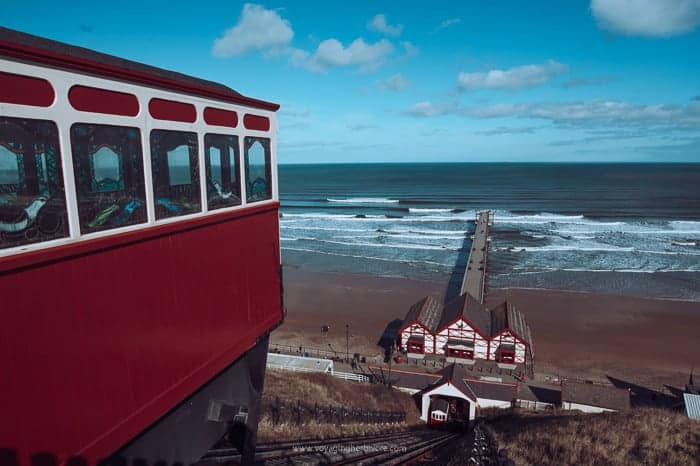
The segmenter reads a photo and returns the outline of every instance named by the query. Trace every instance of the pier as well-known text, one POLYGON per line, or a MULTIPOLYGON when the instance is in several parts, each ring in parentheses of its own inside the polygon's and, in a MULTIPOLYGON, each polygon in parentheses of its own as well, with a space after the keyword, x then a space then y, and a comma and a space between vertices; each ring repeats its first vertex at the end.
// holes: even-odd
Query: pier
POLYGON ((488 253, 489 233, 489 229, 493 224, 493 211, 484 211, 477 214, 476 227, 475 232, 472 238, 472 244, 460 292, 460 295, 468 293, 479 301, 483 303, 488 253))

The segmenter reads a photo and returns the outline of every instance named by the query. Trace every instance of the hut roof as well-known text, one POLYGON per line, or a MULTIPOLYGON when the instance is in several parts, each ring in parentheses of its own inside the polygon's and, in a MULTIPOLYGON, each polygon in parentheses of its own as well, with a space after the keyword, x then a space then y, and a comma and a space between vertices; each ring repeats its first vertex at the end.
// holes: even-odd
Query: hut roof
POLYGON ((438 328, 443 328, 454 322, 461 317, 473 323, 479 331, 487 337, 490 333, 490 322, 489 313, 485 306, 467 292, 446 304, 444 309, 442 315, 438 328))
POLYGON ((390 378, 392 384, 397 387, 417 390, 421 390, 437 381, 441 377, 439 374, 431 373, 422 373, 396 369, 392 369, 390 373, 386 368, 370 365, 369 368, 372 373, 378 376, 381 372, 386 377, 390 378))
POLYGON ((475 401, 477 396, 466 381, 466 373, 463 367, 454 363, 453 363, 440 370, 437 374, 441 376, 440 378, 430 385, 424 388, 423 392, 430 391, 434 388, 449 382, 451 384, 469 398, 475 401))
POLYGON ((518 310, 510 301, 504 301, 491 310, 491 315, 490 336, 492 337, 504 330, 509 329, 513 331, 524 340, 532 349, 532 338, 530 328, 523 313, 518 310))
POLYGON ((442 312, 442 305, 438 300, 431 296, 426 296, 411 307, 405 317, 403 326, 404 328, 414 322, 419 322, 432 332, 437 330, 442 312))
POLYGON ((630 408, 630 395, 629 390, 615 387, 611 385, 606 385, 566 381, 562 384, 561 401, 586 405, 615 410, 626 410, 630 408))
POLYGON ((519 388, 518 399, 553 404, 559 404, 561 400, 561 390, 559 389, 544 387, 528 384, 520 384, 519 388))
POLYGON ((512 383, 506 383, 471 379, 466 379, 465 382, 470 388, 477 398, 504 401, 512 401, 516 399, 518 395, 518 384, 512 383))

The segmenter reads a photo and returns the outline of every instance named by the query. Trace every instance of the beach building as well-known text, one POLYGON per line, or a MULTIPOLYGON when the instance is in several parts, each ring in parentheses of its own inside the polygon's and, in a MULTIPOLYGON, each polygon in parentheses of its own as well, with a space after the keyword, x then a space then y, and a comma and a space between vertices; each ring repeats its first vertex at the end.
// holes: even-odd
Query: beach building
POLYGON ((435 333, 440 322, 442 311, 442 305, 438 300, 431 296, 426 296, 410 308, 399 331, 401 346, 409 358, 422 359, 425 354, 431 354, 435 353, 435 333))
POLYGON ((432 421, 444 422, 442 418, 445 404, 449 406, 448 416, 455 420, 472 421, 476 416, 477 398, 473 391, 466 382, 463 376, 463 369, 455 364, 451 364, 439 372, 440 378, 414 395, 420 400, 421 412, 420 419, 428 423, 432 421))
POLYGON ((596 413, 628 410, 631 406, 629 389, 623 388, 618 388, 611 385, 606 385, 566 381, 562 383, 561 400, 561 405, 562 409, 571 410, 577 410, 588 413, 596 413))
POLYGON ((561 390, 551 387, 523 383, 518 385, 518 394, 516 402, 516 407, 537 410, 550 410, 560 405, 561 401, 561 390))
POLYGON ((533 346, 530 328, 525 319, 524 315, 509 301, 505 301, 490 311, 490 331, 489 354, 488 359, 496 361, 504 368, 514 368, 516 364, 524 364, 529 360, 533 360, 533 346))
POLYGON ((485 306, 469 294, 463 294, 450 302, 443 308, 439 326, 435 336, 435 354, 444 355, 448 362, 456 362, 464 364, 473 364, 475 359, 489 359, 489 343, 488 330, 490 326, 490 315, 485 306))
POLYGON ((373 374, 376 379, 388 379, 391 383, 392 387, 409 394, 413 395, 438 381, 443 376, 439 373, 423 372, 401 369, 393 369, 389 371, 382 367, 369 365, 368 368, 373 374))
POLYGON ((427 355, 445 359, 449 363, 456 363, 473 365, 477 360, 494 361, 501 369, 514 369, 519 365, 532 366, 534 355, 531 331, 524 315, 510 301, 505 301, 494 308, 490 310, 467 292, 442 306, 436 299, 428 296, 422 299, 410 308, 399 331, 401 350, 405 352, 409 358, 423 358, 427 355))
MULTIPOLYGON (((398 389, 414 395, 421 408, 421 419, 427 422, 444 422, 444 413, 452 420, 456 417, 463 421, 474 420, 479 409, 488 408, 510 408, 519 398, 519 382, 512 383, 470 378, 463 365, 452 363, 436 373, 421 372, 399 369, 393 369, 389 377, 394 387, 398 389), (450 406, 451 412, 444 411, 446 406, 450 406)), ((379 370, 379 367, 370 366, 370 371, 379 370)))
POLYGON ((514 383, 500 382, 485 380, 464 379, 478 400, 477 401, 478 409, 491 408, 496 408, 507 409, 512 407, 514 403, 519 397, 519 383, 514 383))

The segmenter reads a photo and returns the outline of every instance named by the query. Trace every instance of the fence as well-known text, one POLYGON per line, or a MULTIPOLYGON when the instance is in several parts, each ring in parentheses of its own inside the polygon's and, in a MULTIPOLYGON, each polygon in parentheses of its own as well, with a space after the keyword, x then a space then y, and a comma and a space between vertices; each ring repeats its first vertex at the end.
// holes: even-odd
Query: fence
POLYGON ((333 406, 321 406, 317 404, 307 404, 300 401, 291 401, 281 400, 277 397, 273 399, 263 397, 262 406, 263 412, 268 414, 273 424, 290 423, 299 425, 311 420, 318 422, 338 424, 372 423, 400 423, 405 421, 406 412, 377 411, 333 406))
POLYGON ((370 383, 370 378, 366 375, 344 372, 334 371, 331 375, 337 378, 365 383, 370 383))
POLYGON ((477 466, 488 466, 492 465, 503 466, 515 466, 515 463, 509 459, 505 450, 499 450, 496 438, 490 428, 485 425, 481 422, 477 422, 472 432, 473 438, 472 448, 469 456, 468 463, 477 466))
POLYGON ((271 351, 275 351, 286 354, 299 355, 307 357, 318 357, 336 360, 345 359, 346 353, 323 349, 314 347, 290 345, 279 344, 271 343, 269 346, 271 351))
POLYGON ((541 410, 552 410, 556 407, 554 403, 550 403, 538 401, 526 400, 518 400, 514 402, 514 406, 518 408, 526 409, 541 410))

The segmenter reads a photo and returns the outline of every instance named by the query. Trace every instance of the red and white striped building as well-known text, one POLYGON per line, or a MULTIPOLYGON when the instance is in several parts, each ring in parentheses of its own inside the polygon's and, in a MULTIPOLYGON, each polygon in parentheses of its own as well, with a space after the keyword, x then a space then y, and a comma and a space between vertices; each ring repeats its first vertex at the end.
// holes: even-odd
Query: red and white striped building
POLYGON ((524 315, 509 301, 505 301, 490 310, 469 294, 463 294, 443 306, 435 298, 428 296, 412 306, 408 312, 400 331, 400 347, 410 358, 421 358, 427 354, 446 358, 448 362, 457 362, 463 364, 472 364, 477 360, 488 360, 495 361, 506 368, 511 365, 526 365, 533 361, 533 348, 531 332, 524 315))
POLYGON ((517 310, 511 302, 505 301, 491 310, 491 338, 489 348, 489 359, 505 364, 525 364, 528 359, 532 360, 533 352, 531 332, 523 314, 517 310))
POLYGON ((426 354, 433 354, 435 351, 435 333, 440 322, 440 317, 442 313, 442 306, 440 302, 431 296, 426 296, 410 308, 402 326, 399 330, 401 341, 401 348, 406 351, 408 357, 421 359, 426 354))
POLYGON ((489 327, 489 311, 480 303, 469 294, 464 294, 449 302, 443 309, 441 323, 435 337, 436 344, 435 353, 446 357, 449 362, 473 363, 474 359, 488 359, 489 351, 489 340, 488 331, 483 331, 489 327))

